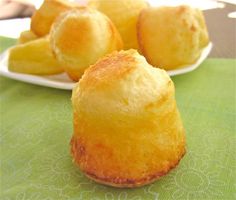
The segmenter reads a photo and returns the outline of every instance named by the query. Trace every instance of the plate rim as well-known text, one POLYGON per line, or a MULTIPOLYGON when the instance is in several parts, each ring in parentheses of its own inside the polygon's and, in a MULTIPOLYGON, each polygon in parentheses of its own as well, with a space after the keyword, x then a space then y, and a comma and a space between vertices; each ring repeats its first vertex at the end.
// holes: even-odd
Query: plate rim
POLYGON ((173 70, 169 70, 166 72, 170 75, 168 76, 174 76, 183 74, 188 73, 198 68, 205 59, 207 58, 211 51, 213 46, 213 43, 211 42, 209 42, 207 46, 203 48, 203 49, 200 56, 196 62, 192 64, 183 66, 183 67, 173 70))
MULTIPOLYGON (((9 71, 7 63, 8 63, 8 57, 10 48, 7 48, 0 56, 0 75, 16 80, 32 84, 37 85, 54 88, 66 90, 72 90, 76 84, 76 82, 71 82, 73 81, 67 83, 58 81, 59 80, 53 80, 51 79, 54 75, 42 76, 38 75, 34 75, 19 73, 9 71)), ((201 64, 208 56, 211 51, 213 46, 212 42, 209 42, 207 46, 203 49, 200 56, 196 62, 196 63, 189 65, 184 66, 180 68, 173 70, 169 70, 165 72, 167 72, 169 76, 174 76, 183 74, 188 73, 198 68, 201 64)), ((66 72, 55 75, 65 75, 67 73, 64 73, 66 72)))
MULTIPOLYGON (((9 50, 11 48, 9 48, 3 52, 0 57, 0 75, 16 80, 32 84, 37 85, 54 88, 68 90, 72 90, 74 87, 76 83, 71 80, 71 84, 69 81, 68 83, 62 82, 55 80, 49 79, 49 77, 54 76, 54 75, 43 76, 37 75, 26 74, 20 73, 12 72, 8 70, 8 66, 4 63, 8 63, 7 58, 8 60, 9 50)), ((63 75, 66 74, 65 71, 64 73, 56 74, 55 75, 63 75)))

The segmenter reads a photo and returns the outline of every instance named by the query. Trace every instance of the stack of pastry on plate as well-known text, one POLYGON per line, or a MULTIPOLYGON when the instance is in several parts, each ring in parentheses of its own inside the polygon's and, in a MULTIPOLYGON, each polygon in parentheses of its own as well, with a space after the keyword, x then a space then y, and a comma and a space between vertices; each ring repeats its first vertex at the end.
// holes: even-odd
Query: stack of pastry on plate
POLYGON ((203 15, 201 11, 187 6, 169 7, 164 6, 155 8, 149 6, 145 0, 88 0, 88 6, 84 7, 64 0, 45 0, 42 5, 34 14, 31 20, 31 30, 22 32, 19 38, 19 44, 12 48, 9 57, 9 70, 16 72, 29 74, 44 75, 54 74, 66 72, 72 80, 78 81, 84 72, 84 70, 104 56, 116 50, 120 50, 137 49, 147 60, 151 65, 167 70, 179 68, 196 62, 200 55, 202 50, 209 42, 208 34, 203 15))
POLYGON ((186 6, 153 8, 144 0, 89 0, 87 8, 61 0, 45 0, 41 7, 34 14, 31 21, 31 30, 23 32, 19 39, 19 44, 11 48, 9 56, 9 69, 15 72, 44 75, 66 72, 72 80, 78 81, 73 91, 72 99, 74 115, 74 132, 71 142, 71 151, 75 162, 86 175, 98 182, 119 187, 131 187, 140 186, 151 182, 161 177, 178 164, 185 152, 185 141, 184 130, 174 97, 174 85, 165 70, 174 69, 196 62, 200 55, 202 50, 209 42, 207 30, 202 11, 186 6))

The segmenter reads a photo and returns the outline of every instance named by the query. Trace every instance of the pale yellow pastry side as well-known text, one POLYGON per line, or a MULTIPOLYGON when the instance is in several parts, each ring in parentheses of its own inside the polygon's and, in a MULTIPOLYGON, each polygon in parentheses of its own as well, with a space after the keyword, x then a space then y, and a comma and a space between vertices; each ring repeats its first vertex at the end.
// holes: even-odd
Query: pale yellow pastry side
POLYGON ((81 79, 77 84, 73 91, 72 98, 74 117, 73 121, 74 125, 74 132, 71 141, 71 151, 74 161, 85 174, 92 179, 100 183, 117 187, 138 187, 153 182, 166 174, 177 165, 185 153, 185 132, 175 100, 175 92, 174 85, 167 73, 163 70, 153 67, 147 63, 144 57, 140 55, 134 50, 115 52, 101 59, 94 65, 87 69, 81 79))
POLYGON ((56 21, 53 25, 51 30, 50 35, 51 46, 56 56, 56 57, 70 77, 75 81, 78 81, 83 74, 85 69, 96 62, 100 58, 107 54, 113 52, 111 51, 122 49, 123 45, 121 38, 118 32, 113 24, 110 19, 101 13, 93 9, 88 8, 84 7, 85 8, 80 8, 71 10, 62 14, 56 21))
POLYGON ((139 45, 141 52, 146 58, 151 65, 162 68, 168 70, 175 69, 187 65, 195 63, 200 56, 203 48, 207 45, 209 41, 207 29, 205 24, 204 17, 201 11, 187 6, 183 6, 171 7, 164 6, 162 7, 152 8, 148 8, 142 11, 139 17, 137 28, 138 28, 138 37, 139 45))
POLYGON ((35 33, 30 30, 28 30, 21 32, 21 33, 18 39, 18 44, 22 44, 33 40, 38 39, 38 37, 35 33))
POLYGON ((17 45, 11 48, 9 52, 8 65, 9 70, 14 72, 30 74, 37 75, 48 75, 55 74, 63 72, 63 69, 55 58, 50 48, 49 39, 46 37, 38 39, 37 39, 26 43, 17 45))
POLYGON ((139 14, 141 10, 148 7, 148 4, 146 0, 89 0, 88 5, 97 9, 105 14, 110 18, 117 28, 121 35, 124 42, 124 49, 128 49, 132 48, 134 49, 138 49, 137 34, 136 27, 139 14))
POLYGON ((203 48, 208 45, 209 41, 209 36, 208 31, 205 20, 203 13, 200 9, 194 9, 195 13, 195 18, 196 18, 198 22, 199 28, 198 30, 200 35, 199 38, 199 44, 200 48, 203 48))

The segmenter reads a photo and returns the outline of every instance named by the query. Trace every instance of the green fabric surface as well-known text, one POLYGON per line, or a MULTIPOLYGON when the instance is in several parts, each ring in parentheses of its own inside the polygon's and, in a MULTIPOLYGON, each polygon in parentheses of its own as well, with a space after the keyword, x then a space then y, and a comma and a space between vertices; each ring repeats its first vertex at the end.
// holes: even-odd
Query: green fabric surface
MULTIPOLYGON (((236 159, 236 124, 236 60, 224 59, 207 59, 196 71, 187 74, 173 77, 176 89, 176 100, 186 129, 187 145, 187 153, 178 166, 167 175, 154 183, 137 189, 118 189, 97 184, 86 178, 72 162, 69 144, 73 129, 72 124, 71 91, 58 90, 29 84, 2 77, 0 77, 0 141, 1 189, 0 200, 64 200, 68 199, 75 200, 84 200, 88 199, 95 200, 121 200, 188 199, 209 200, 222 199, 227 200, 236 199, 236 159)), ((1 51, 14 43, 14 41, 0 37, 1 51)))
POLYGON ((11 39, 4 37, 0 36, 0 53, 6 49, 7 48, 15 44, 16 44, 16 40, 15 39, 11 39))

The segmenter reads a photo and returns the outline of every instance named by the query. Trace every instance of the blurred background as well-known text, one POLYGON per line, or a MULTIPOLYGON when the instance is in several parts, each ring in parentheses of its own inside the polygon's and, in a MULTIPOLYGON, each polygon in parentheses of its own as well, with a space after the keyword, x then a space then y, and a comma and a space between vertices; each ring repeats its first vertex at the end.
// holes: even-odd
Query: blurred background
MULTIPOLYGON (((161 6, 165 5, 174 6, 184 4, 199 8, 204 11, 204 13, 210 36, 210 39, 213 43, 214 47, 211 53, 210 57, 216 57, 235 58, 236 56, 236 0, 173 0, 146 0, 153 6, 161 6)), ((25 30, 28 30, 30 26, 30 18, 35 10, 39 8, 43 1, 44 0, 0 0, 0 36, 15 38, 18 38, 20 33, 25 30)), ((82 5, 86 5, 86 0, 74 0, 82 5)))

